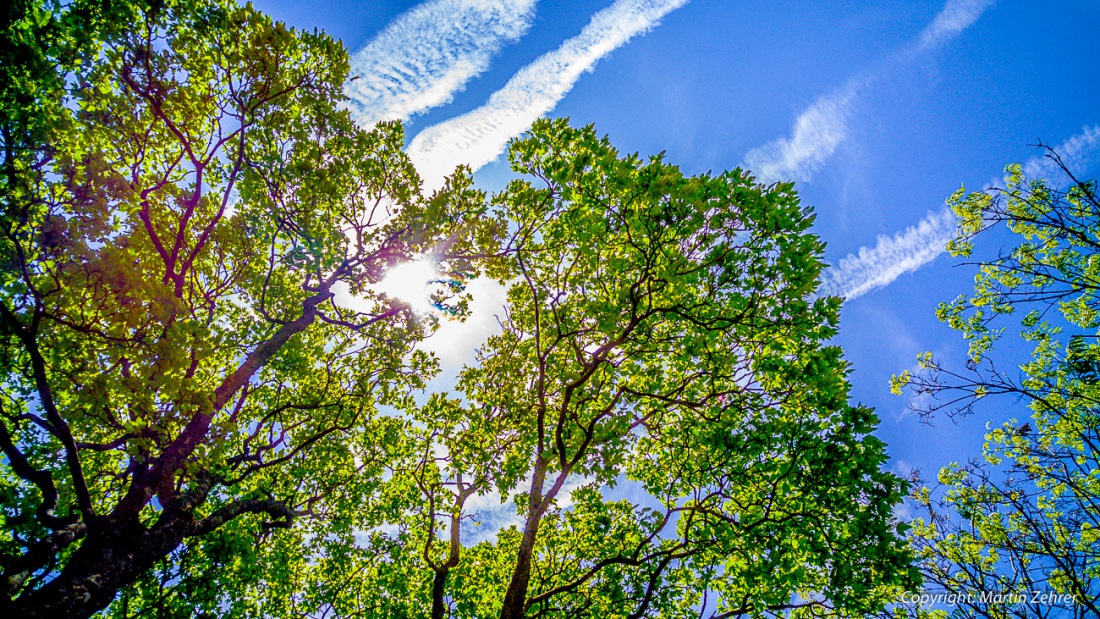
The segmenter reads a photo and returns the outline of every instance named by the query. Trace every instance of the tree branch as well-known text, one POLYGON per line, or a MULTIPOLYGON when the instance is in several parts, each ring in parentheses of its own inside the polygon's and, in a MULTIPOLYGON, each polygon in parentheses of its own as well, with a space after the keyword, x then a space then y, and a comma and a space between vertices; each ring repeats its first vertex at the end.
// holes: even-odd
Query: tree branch
POLYGON ((47 419, 55 430, 54 434, 63 444, 65 451, 65 457, 73 483, 78 505, 86 522, 94 515, 89 492, 80 461, 78 448, 69 427, 58 411, 48 379, 45 361, 40 351, 33 331, 22 324, 6 304, 0 303, 0 314, 7 325, 23 344, 31 360, 33 376, 41 405, 45 411, 47 419))
POLYGON ((265 528, 290 528, 295 518, 300 514, 282 502, 274 499, 262 500, 245 499, 232 502, 215 510, 212 514, 194 523, 187 535, 189 537, 205 535, 243 514, 254 513, 265 513, 274 520, 262 523, 265 528))

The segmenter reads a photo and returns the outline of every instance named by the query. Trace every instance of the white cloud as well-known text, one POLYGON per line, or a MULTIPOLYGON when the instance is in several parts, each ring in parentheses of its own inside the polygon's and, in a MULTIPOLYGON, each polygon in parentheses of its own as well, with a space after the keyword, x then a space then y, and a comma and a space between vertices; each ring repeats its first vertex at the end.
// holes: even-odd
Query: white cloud
POLYGON ((986 9, 994 4, 994 0, 949 0, 933 20, 921 33, 918 40, 918 48, 924 50, 930 50, 945 43, 960 33, 979 19, 986 9))
MULTIPOLYGON (((1054 148, 1055 152, 1060 156, 1064 164, 1075 174, 1086 172, 1100 149, 1100 125, 1084 126, 1080 133, 1073 136, 1054 148)), ((1032 158, 1023 164, 1022 168, 1025 175, 1031 178, 1050 178, 1057 179, 1062 176, 1060 171, 1054 161, 1047 157, 1041 156, 1032 158)))
MULTIPOLYGON (((529 491, 531 487, 531 478, 530 473, 508 495, 506 500, 502 500, 500 493, 494 488, 484 493, 472 496, 466 503, 464 512, 473 516, 473 523, 463 531, 464 542, 472 546, 483 541, 495 542, 499 531, 511 526, 522 529, 527 518, 517 511, 515 502, 520 493, 529 491)), ((563 510, 570 508, 573 504, 573 492, 592 482, 593 478, 583 475, 572 475, 564 482, 555 499, 556 507, 563 510)), ((552 475, 547 481, 547 487, 554 482, 552 475)))
POLYGON ((852 107, 861 91, 875 81, 896 70, 902 59, 915 59, 913 52, 929 52, 945 44, 975 22, 993 2, 989 0, 948 0, 944 7, 916 39, 885 63, 862 77, 849 79, 843 86, 819 98, 797 117, 790 137, 777 139, 751 150, 745 155, 742 166, 752 171, 761 182, 769 183, 782 180, 809 181, 848 137, 848 123, 852 107))
POLYGON ((557 49, 542 56, 516 73, 505 86, 493 94, 485 105, 466 114, 427 128, 411 142, 408 151, 429 190, 441 187, 443 178, 458 164, 465 163, 475 170, 495 159, 504 149, 508 141, 528 129, 533 121, 551 111, 570 90, 582 74, 592 69, 596 62, 634 37, 651 29, 668 13, 686 4, 688 0, 618 0, 612 5, 596 13, 579 35, 567 40, 557 49))
POLYGON ((472 295, 470 306, 470 314, 465 321, 449 320, 441 317, 439 328, 418 346, 423 349, 435 353, 445 371, 440 374, 447 377, 466 364, 473 364, 475 349, 480 346, 491 336, 501 331, 498 317, 504 318, 507 288, 495 281, 487 278, 475 278, 466 285, 466 291, 472 295))
POLYGON ((743 166, 751 170, 761 182, 770 183, 789 178, 804 181, 810 180, 814 172, 821 167, 847 137, 849 112, 852 101, 862 85, 854 79, 835 92, 820 98, 797 117, 791 137, 778 139, 751 150, 745 155, 743 166))
MULTIPOLYGON (((955 216, 946 208, 928 216, 917 224, 891 237, 880 235, 875 246, 860 248, 856 254, 851 254, 823 273, 819 294, 841 296, 850 300, 891 283, 903 274, 914 271, 928 264, 945 251, 945 246, 955 232, 955 216)), ((1082 131, 1053 148, 1072 172, 1081 173, 1087 170, 1100 153, 1100 125, 1085 126, 1082 131)), ((1032 178, 1059 177, 1059 172, 1053 161, 1042 155, 1028 160, 1022 166, 1026 175, 1032 178)))
POLYGON ((952 238, 956 228, 955 218, 948 208, 929 215, 914 226, 909 227, 891 237, 880 235, 874 247, 861 247, 856 254, 851 254, 822 274, 822 282, 817 294, 839 296, 849 300, 891 283, 903 274, 914 271, 931 262, 944 251, 945 244, 952 238))
POLYGON ((402 14, 380 34, 351 57, 351 76, 359 76, 345 84, 345 91, 349 98, 348 107, 357 121, 367 127, 381 120, 404 120, 427 109, 448 103, 473 78, 487 70, 491 60, 504 45, 522 37, 532 25, 536 0, 430 0, 402 14))

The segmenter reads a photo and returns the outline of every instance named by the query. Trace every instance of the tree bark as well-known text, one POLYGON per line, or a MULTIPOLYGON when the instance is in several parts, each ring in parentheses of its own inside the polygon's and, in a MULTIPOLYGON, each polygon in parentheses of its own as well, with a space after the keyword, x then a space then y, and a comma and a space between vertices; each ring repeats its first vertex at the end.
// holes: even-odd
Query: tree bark
POLYGON ((539 455, 535 462, 529 499, 528 517, 525 523, 523 536, 517 556, 515 569, 504 598, 500 619, 521 619, 525 614, 528 588, 534 547, 542 517, 546 510, 546 506, 560 487, 561 478, 555 483, 546 496, 542 495, 549 462, 539 455))
POLYGON ((432 602, 431 619, 444 619, 446 607, 445 609, 444 601, 445 587, 449 571, 449 567, 444 565, 434 571, 432 591, 432 602))
POLYGON ((12 601, 4 616, 26 619, 68 619, 88 617, 108 606, 120 589, 153 567, 155 563, 179 546, 183 541, 190 519, 179 518, 149 531, 138 522, 116 523, 105 519, 91 530, 57 577, 36 590, 12 601))
POLYGON ((525 526, 523 537, 517 556, 515 569, 507 590, 499 619, 522 619, 525 614, 527 597, 534 546, 543 510, 537 510, 530 514, 525 526))

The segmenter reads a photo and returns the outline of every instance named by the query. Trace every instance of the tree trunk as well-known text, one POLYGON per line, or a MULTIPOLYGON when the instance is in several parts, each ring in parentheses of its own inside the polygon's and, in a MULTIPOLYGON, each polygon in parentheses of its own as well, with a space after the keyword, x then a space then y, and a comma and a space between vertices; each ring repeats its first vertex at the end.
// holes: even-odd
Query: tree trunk
POLYGON ((548 504, 560 488, 567 472, 563 472, 557 481, 545 495, 543 494, 544 484, 549 462, 541 456, 536 457, 532 478, 527 518, 521 543, 517 556, 515 569, 504 598, 500 619, 521 619, 525 615, 527 595, 534 548, 540 523, 548 504))
POLYGON ((12 601, 4 616, 25 619, 85 619, 108 606, 121 588, 129 584, 154 566, 156 561, 166 556, 183 542, 186 523, 181 519, 151 531, 136 523, 103 523, 91 530, 70 558, 58 576, 38 589, 12 601))
POLYGON ((534 546, 543 510, 539 509, 530 514, 524 529, 523 537, 516 561, 516 566, 505 596, 501 612, 500 619, 520 619, 524 618, 534 546))
POLYGON ((432 590, 432 602, 431 619, 443 619, 445 615, 444 595, 446 582, 448 576, 449 568, 445 565, 434 571, 434 576, 432 590))

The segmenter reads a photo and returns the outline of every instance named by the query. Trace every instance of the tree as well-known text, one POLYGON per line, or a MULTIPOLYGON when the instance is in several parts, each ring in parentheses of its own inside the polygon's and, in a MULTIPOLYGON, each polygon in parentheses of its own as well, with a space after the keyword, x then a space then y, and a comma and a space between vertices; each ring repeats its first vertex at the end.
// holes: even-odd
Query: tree
POLYGON ((590 127, 577 129, 557 120, 537 122, 527 136, 511 145, 508 160, 521 177, 493 198, 512 224, 503 329, 480 349, 477 366, 465 369, 458 379, 459 398, 440 393, 410 411, 413 458, 390 479, 411 502, 389 531, 374 531, 375 552, 334 572, 378 579, 378 586, 366 585, 360 612, 374 616, 424 616, 431 598, 432 617, 643 617, 700 615, 702 605, 714 616, 848 617, 878 608, 915 584, 908 550, 895 531, 890 509, 904 496, 904 482, 880 469, 886 458, 882 443, 870 435, 876 421, 873 411, 848 404, 847 368, 838 349, 824 344, 835 332, 839 299, 813 299, 823 245, 808 232, 812 219, 787 183, 764 188, 743 171, 687 176, 658 157, 622 156, 590 127), (468 524, 496 500, 515 504, 517 524, 501 528, 492 540, 469 542, 468 524), (611 499, 607 491, 616 486, 633 489, 630 499, 611 499), (405 588, 386 588, 396 572, 405 588))
MULTIPOLYGON (((873 610, 915 584, 906 548, 890 515, 906 484, 880 469, 886 459, 872 410, 848 404, 847 365, 826 340, 836 332, 838 299, 814 299, 822 248, 790 184, 761 187, 744 171, 690 177, 660 159, 621 155, 591 130, 545 121, 509 151, 519 179, 488 203, 463 172, 430 198, 422 196, 396 123, 362 131, 339 108, 348 65, 345 51, 324 34, 296 32, 227 0, 197 2, 16 4, 4 26, 3 211, 0 220, 0 445, 1 611, 19 617, 368 616, 670 616, 711 610, 715 616, 843 617, 873 610), (511 286, 503 330, 459 378, 460 397, 413 398, 437 364, 415 346, 433 324, 371 288, 389 266, 428 253, 459 282, 484 271, 511 286), (462 526, 493 493, 515 502, 521 525, 501 529, 494 540, 464 545, 462 526), (617 483, 634 488, 637 499, 611 499, 606 490, 617 483), (354 310, 335 301, 343 288, 362 298, 354 310)), ((436 298, 454 314, 464 310, 458 282, 436 298)))
POLYGON ((916 394, 919 413, 968 414, 988 400, 1024 402, 1031 411, 1027 420, 1010 419, 988 433, 982 457, 940 471, 938 488, 924 488, 915 495, 927 514, 912 531, 925 580, 958 600, 957 617, 1092 617, 1100 615, 1100 365, 1100 295, 1100 207, 1096 181, 1076 179, 1054 150, 1044 147, 1047 157, 1066 178, 1052 181, 1025 178, 1020 165, 1006 167, 1007 188, 969 193, 961 188, 949 201, 960 222, 959 236, 948 246, 955 256, 970 256, 978 236, 1009 233, 1007 247, 996 258, 978 263, 974 294, 941 305, 937 315, 970 342, 964 370, 947 368, 926 352, 919 359, 922 372, 894 377, 895 392, 907 386, 916 394), (1027 311, 1019 321, 1020 339, 1033 347, 1030 359, 1018 365, 1018 374, 1001 369, 1007 361, 995 349, 1016 311, 1027 311))
MULTIPOLYGON (((420 195, 418 177, 404 153, 401 126, 389 123, 364 132, 339 107, 348 64, 345 49, 324 34, 297 32, 233 1, 198 2, 15 4, 4 25, 4 87, 0 296, 0 493, 4 523, 0 546, 0 612, 18 617, 86 617, 116 601, 123 615, 149 575, 171 573, 181 582, 239 559, 258 538, 296 546, 374 523, 368 505, 375 505, 400 420, 379 414, 380 405, 407 405, 408 394, 434 370, 434 361, 412 347, 431 327, 403 305, 370 290, 388 266, 429 252, 448 269, 476 274, 473 256, 496 248, 501 225, 462 173, 429 200, 420 195), (360 312, 333 301, 341 286, 365 298, 360 312), (292 527, 298 532, 279 539, 270 529, 292 527)), ((160 615, 254 611, 265 602, 209 592, 181 610, 169 595, 153 601, 160 615)), ((253 566, 276 574, 280 566, 253 566)))

